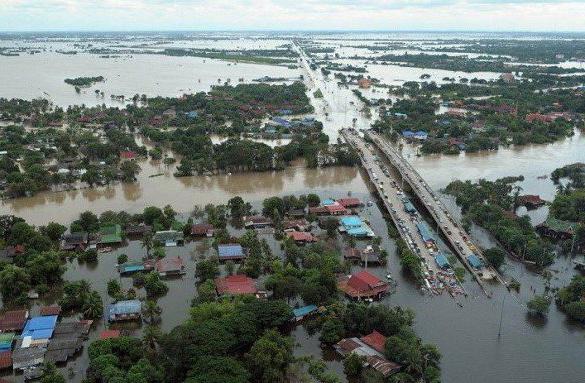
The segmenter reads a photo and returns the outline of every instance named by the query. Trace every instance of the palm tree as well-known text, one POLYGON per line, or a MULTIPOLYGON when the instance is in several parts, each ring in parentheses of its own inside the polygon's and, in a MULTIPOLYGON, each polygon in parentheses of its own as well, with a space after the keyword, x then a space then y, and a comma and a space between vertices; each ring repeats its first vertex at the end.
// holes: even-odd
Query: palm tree
POLYGON ((143 308, 143 316, 146 323, 153 324, 160 322, 161 318, 160 314, 161 314, 162 310, 161 309, 154 300, 147 300, 143 308))
POLYGON ((142 247, 146 249, 146 252, 147 258, 150 258, 150 252, 153 247, 152 233, 146 233, 143 235, 142 242, 142 247))
POLYGON ((144 330, 142 342, 145 350, 150 359, 156 355, 158 341, 161 336, 161 331, 157 326, 149 325, 144 330))

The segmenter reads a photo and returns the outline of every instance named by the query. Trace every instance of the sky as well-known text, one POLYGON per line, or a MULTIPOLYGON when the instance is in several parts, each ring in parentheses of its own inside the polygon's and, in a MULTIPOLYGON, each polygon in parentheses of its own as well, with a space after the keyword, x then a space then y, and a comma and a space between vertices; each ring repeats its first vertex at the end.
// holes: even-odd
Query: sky
POLYGON ((79 0, 0 0, 0 31, 71 31, 196 30, 417 30, 514 31, 550 31, 554 32, 571 31, 585 32, 585 0, 346 0, 79 0))

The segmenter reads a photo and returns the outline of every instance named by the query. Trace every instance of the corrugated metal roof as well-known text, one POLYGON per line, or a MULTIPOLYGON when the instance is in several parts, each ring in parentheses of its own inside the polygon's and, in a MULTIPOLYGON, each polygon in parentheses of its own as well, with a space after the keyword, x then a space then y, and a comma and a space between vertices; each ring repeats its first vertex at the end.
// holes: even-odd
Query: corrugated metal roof
POLYGON ((315 305, 309 305, 307 306, 302 307, 294 309, 293 310, 293 315, 296 317, 301 317, 313 312, 317 310, 317 306, 315 305))
POLYGON ((226 245, 219 245, 218 247, 218 251, 219 257, 234 257, 243 256, 244 254, 242 246, 238 244, 230 244, 226 245))

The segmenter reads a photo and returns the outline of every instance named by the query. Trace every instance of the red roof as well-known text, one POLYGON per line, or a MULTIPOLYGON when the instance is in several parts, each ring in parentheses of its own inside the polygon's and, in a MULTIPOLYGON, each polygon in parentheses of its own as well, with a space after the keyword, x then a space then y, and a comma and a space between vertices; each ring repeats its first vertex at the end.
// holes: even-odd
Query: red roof
POLYGON ((205 223, 201 223, 199 224, 194 224, 191 229, 191 234, 194 235, 207 235, 208 233, 213 231, 214 229, 213 225, 205 223))
POLYGON ((157 261, 155 265, 156 269, 159 273, 163 273, 176 271, 180 271, 184 269, 184 263, 180 255, 175 257, 165 257, 157 261))
POLYGON ((120 152, 120 158, 123 159, 135 159, 136 157, 136 153, 132 151, 124 151, 120 152))
POLYGON ((327 211, 331 214, 345 213, 346 211, 345 207, 338 203, 336 203, 326 206, 327 211))
POLYGON ((12 360, 12 352, 10 351, 2 351, 4 352, 0 352, 0 369, 3 369, 11 367, 13 363, 12 360))
POLYGON ((534 204, 543 204, 546 202, 539 197, 541 196, 535 195, 523 195, 518 197, 518 201, 522 204, 527 204, 525 203, 534 204))
POLYGON ((288 237, 293 239, 296 242, 316 242, 317 240, 311 233, 305 232, 292 231, 287 233, 288 237))
POLYGON ((22 330, 26 321, 28 317, 28 310, 14 310, 12 311, 8 311, 3 314, 0 318, 0 331, 18 331, 22 330))
POLYGON ((232 276, 220 277, 216 278, 215 283, 216 289, 219 295, 229 294, 231 295, 254 294, 257 292, 256 284, 255 280, 245 275, 230 275, 232 276))
POLYGON ((40 308, 40 315, 42 316, 46 316, 59 315, 61 312, 61 307, 58 305, 54 305, 50 306, 44 306, 40 308))
POLYGON ((381 353, 383 353, 385 348, 386 337, 380 333, 375 330, 370 334, 362 337, 361 339, 363 342, 377 351, 381 353))
POLYGON ((312 214, 322 214, 327 213, 329 212, 326 206, 319 206, 317 207, 310 207, 309 209, 309 213, 312 214))
POLYGON ((101 332, 99 338, 103 340, 106 339, 116 338, 120 337, 121 333, 120 330, 105 330, 101 332))
POLYGON ((339 288, 351 297, 357 298, 364 297, 374 297, 385 293, 388 289, 388 284, 366 271, 362 271, 352 275, 347 279, 340 280, 339 284, 339 288))
POLYGON ((347 208, 357 207, 362 205, 362 202, 357 198, 341 198, 343 199, 338 199, 337 202, 344 207, 347 208))

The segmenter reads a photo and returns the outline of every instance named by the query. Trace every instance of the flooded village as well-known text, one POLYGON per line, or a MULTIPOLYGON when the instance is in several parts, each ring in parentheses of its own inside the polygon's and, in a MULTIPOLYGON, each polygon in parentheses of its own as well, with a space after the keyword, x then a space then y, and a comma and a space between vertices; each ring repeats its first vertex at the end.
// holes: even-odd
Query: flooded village
POLYGON ((549 36, 534 35, 536 49, 524 49, 524 39, 505 35, 501 43, 474 44, 479 35, 372 33, 215 33, 0 35, 0 185, 2 189, 0 271, 0 376, 10 382, 58 379, 73 382, 143 381, 148 382, 467 382, 579 382, 585 372, 579 351, 585 348, 582 286, 585 240, 582 191, 585 186, 585 98, 582 37, 552 46, 549 36), (510 58, 509 46, 514 46, 518 57, 510 58))

